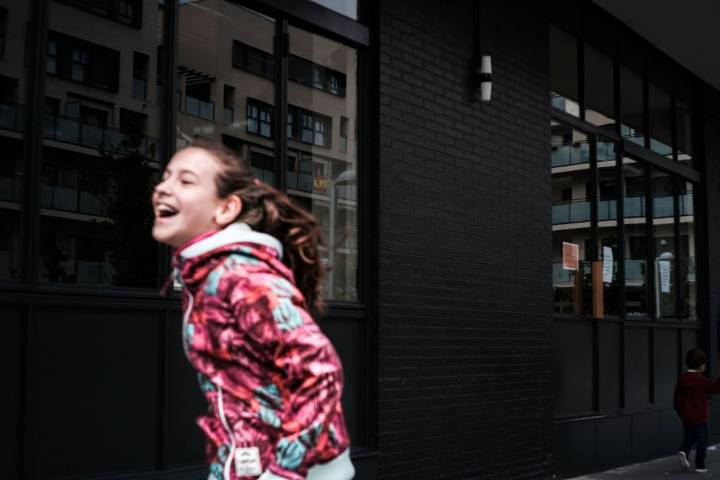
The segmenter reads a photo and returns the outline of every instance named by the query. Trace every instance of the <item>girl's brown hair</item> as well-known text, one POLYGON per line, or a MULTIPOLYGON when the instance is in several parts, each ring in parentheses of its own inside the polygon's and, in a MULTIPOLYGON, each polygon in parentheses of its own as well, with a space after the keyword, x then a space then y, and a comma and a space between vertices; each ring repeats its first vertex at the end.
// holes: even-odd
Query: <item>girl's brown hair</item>
POLYGON ((292 269, 298 287, 305 297, 308 304, 322 310, 324 306, 321 291, 322 282, 325 272, 319 252, 319 248, 322 244, 321 231, 316 218, 302 208, 296 205, 283 193, 256 178, 246 162, 239 154, 222 145, 202 140, 195 140, 189 147, 198 148, 206 151, 216 159, 220 167, 220 171, 215 179, 218 198, 226 198, 232 195, 238 195, 242 201, 242 208, 237 220, 246 223, 254 230, 271 235, 281 242, 285 251, 283 262, 292 269))

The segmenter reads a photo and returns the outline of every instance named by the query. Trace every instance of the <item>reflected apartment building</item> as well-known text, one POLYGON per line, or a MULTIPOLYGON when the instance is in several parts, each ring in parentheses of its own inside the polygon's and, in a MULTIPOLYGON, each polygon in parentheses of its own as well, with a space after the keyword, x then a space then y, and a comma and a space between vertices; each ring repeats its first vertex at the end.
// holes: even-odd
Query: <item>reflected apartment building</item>
MULTIPOLYGON (((163 8, 157 2, 136 0, 113 2, 67 1, 50 1, 48 34, 41 201, 41 278, 48 282, 141 287, 156 285, 156 254, 146 238, 151 213, 144 197, 158 177, 162 41, 163 8), (142 256, 149 268, 138 267, 137 254, 142 256)), ((353 50, 295 28, 289 70, 291 104, 288 110, 288 193, 318 218, 330 247, 324 250, 324 261, 333 266, 326 287, 337 300, 356 301, 357 242, 355 104, 357 83, 356 62, 353 50)), ((201 2, 210 8, 196 8, 189 2, 180 8, 179 60, 177 67, 177 149, 200 137, 220 142, 244 155, 260 179, 275 184, 273 140, 273 22, 246 9, 224 2, 201 2)), ((19 234, 17 216, 20 205, 22 177, 21 166, 24 80, 23 49, 9 44, 0 72, 3 89, 0 124, 6 155, 2 166, 3 223, 12 227, 3 231, 1 242, 0 278, 18 278, 19 234)), ((25 7, 13 2, 4 7, 4 17, 13 19, 10 29, 26 23, 25 7)), ((9 32, 10 42, 22 38, 9 32)))

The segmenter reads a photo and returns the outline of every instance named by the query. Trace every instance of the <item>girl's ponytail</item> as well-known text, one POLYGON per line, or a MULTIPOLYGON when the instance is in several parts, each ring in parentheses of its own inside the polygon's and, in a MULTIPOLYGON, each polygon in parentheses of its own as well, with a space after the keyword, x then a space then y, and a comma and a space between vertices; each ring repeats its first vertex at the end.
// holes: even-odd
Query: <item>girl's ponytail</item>
POLYGON ((217 196, 224 198, 234 194, 242 199, 242 210, 237 220, 246 223, 254 230, 268 234, 278 239, 285 249, 283 261, 292 269, 297 286, 303 294, 308 305, 323 311, 322 284, 325 273, 319 250, 322 245, 321 230, 317 220, 307 211, 293 203, 288 196, 271 186, 257 179, 245 161, 235 152, 223 146, 197 139, 189 147, 203 149, 217 159, 220 169, 216 179, 217 196))
MULTIPOLYGON (((248 208, 244 208, 238 220, 245 222, 255 230, 269 234, 281 241, 285 250, 284 260, 292 268, 298 287, 305 297, 308 304, 322 311, 324 307, 322 296, 322 281, 326 272, 320 257, 319 249, 322 244, 321 231, 317 221, 310 213, 293 203, 289 197, 264 182, 254 181, 250 190, 258 192, 259 208, 253 209, 251 204, 248 208)), ((243 202, 247 202, 246 196, 242 195, 243 202)))

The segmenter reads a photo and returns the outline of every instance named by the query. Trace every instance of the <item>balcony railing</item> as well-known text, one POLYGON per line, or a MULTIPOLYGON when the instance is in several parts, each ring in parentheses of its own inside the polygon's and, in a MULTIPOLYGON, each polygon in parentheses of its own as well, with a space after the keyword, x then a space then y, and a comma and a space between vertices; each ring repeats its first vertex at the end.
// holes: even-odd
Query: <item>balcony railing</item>
POLYGON ((589 144, 585 142, 569 145, 552 146, 552 167, 557 167, 561 166, 574 165, 585 163, 589 163, 589 144))
POLYGON ((23 194, 23 181, 21 177, 18 176, 14 177, 0 177, 0 200, 12 202, 20 202, 23 194))
POLYGON ((185 107, 184 112, 188 114, 209 120, 214 120, 215 114, 215 107, 214 102, 205 101, 191 96, 185 96, 185 107))
MULTIPOLYGON (((53 270, 60 271, 60 278, 47 278, 47 272, 45 275, 47 280, 54 281, 63 281, 71 283, 102 284, 111 285, 115 270, 112 263, 108 262, 98 262, 94 261, 80 260, 73 258, 68 258, 53 264, 53 270)), ((47 266, 54 261, 47 257, 41 257, 41 265, 47 266)))
POLYGON ((15 131, 21 131, 23 127, 23 108, 21 105, 0 103, 0 128, 15 131))
MULTIPOLYGON (((159 146, 159 140, 152 137, 132 134, 110 127, 106 127, 83 123, 79 119, 58 115, 46 114, 44 118, 44 138, 94 149, 124 155, 131 153, 137 153, 148 158, 154 158, 157 154, 159 146)), ((0 128, 21 132, 23 128, 23 105, 0 103, 0 128)))
POLYGON ((57 115, 45 115, 45 138, 58 141, 82 146, 101 151, 122 154, 137 153, 148 158, 156 157, 159 146, 159 140, 151 137, 131 134, 109 127, 104 127, 91 124, 83 123, 78 119, 57 115))
POLYGON ((0 279, 13 279, 19 277, 21 257, 19 251, 11 250, 0 250, 0 279))
MULTIPOLYGON (((553 225, 590 221, 590 201, 580 200, 576 201, 555 203, 552 208, 552 219, 553 225)), ((624 218, 637 218, 645 216, 645 200, 644 196, 629 196, 624 198, 624 218)), ((655 196, 654 201, 654 218, 668 218, 674 216, 673 197, 669 196, 655 196)), ((617 206, 615 200, 599 200, 598 205, 598 221, 617 220, 617 206)), ((691 191, 679 197, 680 215, 685 216, 693 215, 693 195, 691 191)))
POLYGON ((107 212, 107 203, 101 199, 101 197, 93 193, 76 189, 71 187, 41 184, 41 207, 52 209, 99 216, 105 216, 107 212))

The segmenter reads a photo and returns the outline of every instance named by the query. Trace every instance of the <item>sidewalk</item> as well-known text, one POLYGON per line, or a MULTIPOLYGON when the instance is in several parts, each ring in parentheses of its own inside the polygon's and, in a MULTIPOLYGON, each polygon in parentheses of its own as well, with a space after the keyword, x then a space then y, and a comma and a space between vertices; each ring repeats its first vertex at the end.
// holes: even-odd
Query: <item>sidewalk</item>
MULTIPOLYGON (((648 462, 629 465, 606 471, 574 478, 569 480, 644 480, 672 478, 674 480, 693 479, 698 480, 702 478, 714 476, 720 479, 720 445, 713 445, 708 447, 706 462, 709 472, 702 474, 689 472, 681 467, 677 456, 666 457, 653 460, 648 462)), ((689 459, 694 468, 694 450, 689 459)))

